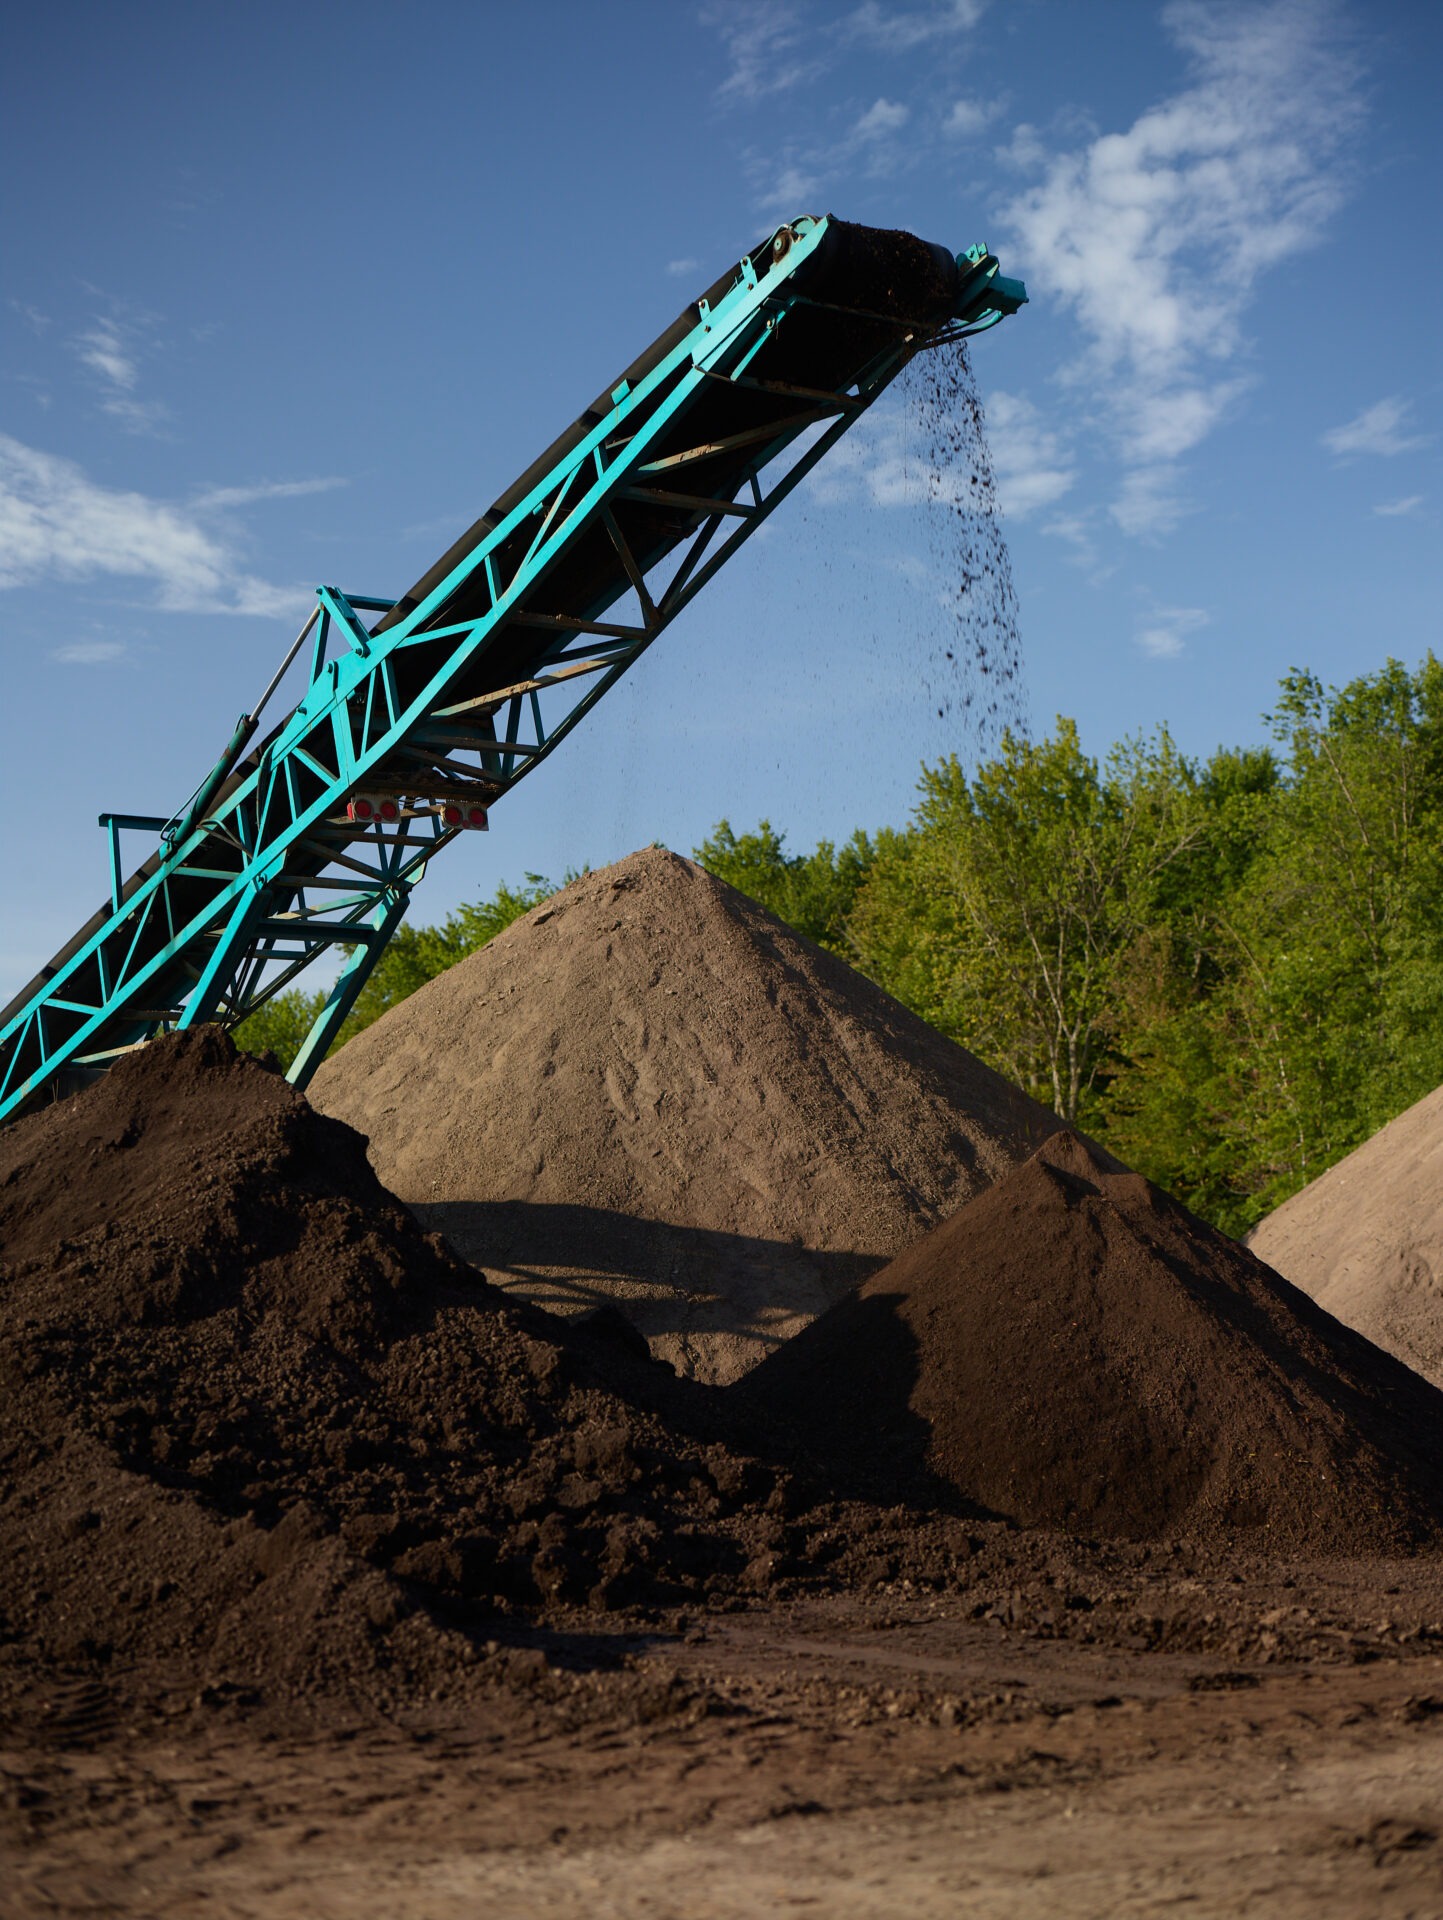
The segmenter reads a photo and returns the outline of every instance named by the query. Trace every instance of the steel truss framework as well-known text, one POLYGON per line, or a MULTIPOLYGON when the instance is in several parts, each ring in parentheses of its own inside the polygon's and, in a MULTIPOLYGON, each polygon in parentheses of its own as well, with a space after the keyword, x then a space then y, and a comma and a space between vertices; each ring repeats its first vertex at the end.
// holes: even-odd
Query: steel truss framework
POLYGON ((112 898, 0 1025, 0 1120, 73 1085, 164 1028, 237 1023, 337 944, 347 958, 288 1076, 307 1083, 401 919, 424 868, 458 833, 441 818, 448 799, 494 805, 551 753, 922 347, 991 325, 1025 297, 980 247, 962 258, 969 296, 940 324, 863 311, 808 297, 797 281, 829 223, 802 219, 746 260, 716 303, 699 302, 697 323, 633 383, 622 379, 589 425, 430 590, 410 605, 319 587, 316 606, 264 698, 310 639, 307 693, 258 750, 247 753, 264 697, 186 806, 173 819, 102 815, 110 839, 112 898), (865 356, 833 387, 765 377, 755 363, 801 315, 863 329, 865 356), (348 818, 347 799, 359 791, 399 801, 396 822, 363 826, 348 818), (124 830, 159 836, 155 852, 123 883, 119 838, 124 830), (717 388, 726 388, 733 430, 717 432, 717 388))

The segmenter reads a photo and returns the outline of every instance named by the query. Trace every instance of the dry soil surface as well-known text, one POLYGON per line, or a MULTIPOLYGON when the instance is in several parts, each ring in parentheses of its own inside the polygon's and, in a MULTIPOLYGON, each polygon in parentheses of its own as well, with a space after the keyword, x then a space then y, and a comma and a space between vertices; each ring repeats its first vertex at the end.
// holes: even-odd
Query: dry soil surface
POLYGON ((1443 1388, 1443 1088, 1426 1096, 1274 1212, 1247 1236, 1249 1247, 1332 1314, 1443 1388))
POLYGON ((610 1302, 629 1314, 660 1359, 703 1381, 728 1382, 1031 1150, 1060 1124, 1055 1117, 849 968, 689 861, 655 847, 577 881, 355 1037, 314 1078, 312 1102, 366 1134, 380 1180, 494 1282, 562 1313, 610 1302))
POLYGON ((569 1721, 563 1707, 417 1705, 386 1719, 358 1713, 327 1723, 175 1697, 165 1717, 130 1730, 60 1694, 0 1737, 0 1914, 227 1920, 596 1920, 746 1920, 767 1913, 1047 1920, 1183 1913, 1309 1920, 1368 1915, 1432 1920, 1443 1908, 1443 1622, 1418 1629, 1440 1598, 1436 1568, 1359 1566, 1254 1573, 1238 1602, 1254 1619, 1247 1657, 1223 1661, 1160 1647, 1089 1647, 903 1591, 702 1619, 680 1636, 531 1637, 589 1707, 569 1721), (1308 1658, 1278 1658, 1264 1622, 1304 1613, 1343 1622, 1352 1610, 1369 1624, 1321 1634, 1308 1658))

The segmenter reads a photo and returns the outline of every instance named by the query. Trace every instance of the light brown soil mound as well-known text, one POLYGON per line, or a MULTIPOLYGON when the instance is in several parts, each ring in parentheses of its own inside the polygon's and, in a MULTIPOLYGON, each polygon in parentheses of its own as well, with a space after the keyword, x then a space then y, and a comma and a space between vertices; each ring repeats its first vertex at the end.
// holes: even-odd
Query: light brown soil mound
POLYGON ((721 1383, 737 1376, 890 1257, 1020 1160, 1061 1123, 850 969, 690 862, 653 848, 578 881, 354 1038, 314 1079, 314 1104, 366 1133, 380 1178, 499 1286, 515 1286, 555 1311, 614 1301, 678 1370, 721 1383))
POLYGON ((1340 1320, 1391 1353, 1438 1386, 1443 1387, 1443 1088, 1426 1096, 1257 1225, 1245 1244, 1340 1320))
POLYGON ((1272 1547, 1305 1552, 1386 1551, 1437 1540, 1443 1527, 1443 1395, 1321 1311, 1257 1260, 1134 1174, 1113 1174, 1072 1134, 1058 1134, 1031 1159, 910 1249, 753 1373, 740 1390, 776 1422, 791 1422, 818 1455, 905 1488, 930 1478, 1019 1521, 1140 1537, 1257 1532, 1272 1547))

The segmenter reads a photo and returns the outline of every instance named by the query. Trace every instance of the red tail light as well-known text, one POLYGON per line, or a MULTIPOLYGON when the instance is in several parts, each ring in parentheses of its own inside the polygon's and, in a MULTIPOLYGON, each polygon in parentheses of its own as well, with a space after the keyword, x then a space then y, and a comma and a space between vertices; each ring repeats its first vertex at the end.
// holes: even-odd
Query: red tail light
POLYGON ((487 810, 484 806, 452 800, 440 804, 440 817, 443 825, 449 829, 489 830, 489 820, 487 810))
POLYGON ((395 797, 357 794, 347 804, 347 818, 350 823, 364 826, 379 823, 393 824, 399 822, 402 816, 401 803, 395 797))

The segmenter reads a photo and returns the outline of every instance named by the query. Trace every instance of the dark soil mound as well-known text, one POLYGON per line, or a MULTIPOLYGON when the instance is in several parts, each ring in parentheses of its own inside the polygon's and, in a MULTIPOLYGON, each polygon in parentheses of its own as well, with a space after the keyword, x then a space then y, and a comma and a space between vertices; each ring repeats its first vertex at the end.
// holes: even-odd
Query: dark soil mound
POLYGON ((365 1132, 380 1179, 492 1280, 560 1312, 608 1300, 630 1316, 662 1359, 704 1381, 728 1382, 1034 1149, 1060 1122, 851 969, 691 862, 655 847, 575 882, 357 1036, 320 1070, 311 1090, 315 1105, 365 1132))
POLYGON ((766 1581, 784 1491, 773 1472, 655 1411, 684 1388, 604 1325, 565 1326, 492 1290, 377 1185, 360 1139, 211 1029, 162 1039, 120 1061, 100 1085, 0 1134, 0 1642, 48 1662, 160 1660, 240 1678, 306 1676, 373 1689, 387 1670, 456 1667, 463 1643, 446 1625, 464 1617, 667 1605, 766 1581))
POLYGON ((1326 1553, 1388 1551, 1438 1540, 1443 1519, 1443 1395, 1326 1314, 1235 1243, 1214 1232, 1138 1175, 1114 1173, 1073 1135, 1064 1134, 885 1268, 751 1375, 744 1390, 769 1419, 800 1433, 814 1453, 877 1486, 948 1488, 1016 1520, 1140 1538, 1256 1532, 1271 1547, 1326 1553))

